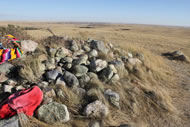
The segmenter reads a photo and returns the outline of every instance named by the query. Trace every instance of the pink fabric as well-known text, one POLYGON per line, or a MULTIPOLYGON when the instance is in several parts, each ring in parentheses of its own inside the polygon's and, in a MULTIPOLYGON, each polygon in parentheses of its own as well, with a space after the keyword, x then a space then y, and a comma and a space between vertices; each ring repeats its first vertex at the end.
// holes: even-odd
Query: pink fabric
POLYGON ((14 94, 13 94, 7 98, 6 102, 0 109, 0 118, 6 118, 16 114, 17 113, 24 113, 29 116, 33 116, 33 113, 35 109, 39 106, 43 98, 43 93, 40 89, 39 87, 35 86, 34 87, 26 90, 23 90, 14 94))

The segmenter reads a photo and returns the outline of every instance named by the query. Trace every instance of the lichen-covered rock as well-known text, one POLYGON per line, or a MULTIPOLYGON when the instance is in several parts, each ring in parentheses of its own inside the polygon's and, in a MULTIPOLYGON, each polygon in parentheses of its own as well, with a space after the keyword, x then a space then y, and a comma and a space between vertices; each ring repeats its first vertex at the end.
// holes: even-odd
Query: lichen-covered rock
POLYGON ((97 100, 97 101, 91 103, 87 105, 84 111, 84 114, 88 117, 95 118, 99 118, 106 117, 108 115, 109 111, 108 107, 102 103, 102 102, 97 100))
POLYGON ((67 49, 63 47, 62 47, 58 49, 55 56, 58 57, 62 58, 68 55, 70 55, 70 51, 67 49))
POLYGON ((108 53, 108 50, 105 45, 104 42, 95 40, 91 40, 90 45, 91 48, 94 49, 95 49, 106 54, 108 53))
POLYGON ((53 102, 51 103, 42 105, 37 111, 37 113, 39 120, 41 120, 47 123, 48 123, 52 124, 56 122, 60 122, 62 123, 66 122, 70 120, 69 112, 68 111, 67 106, 63 105, 65 104, 56 103, 58 102, 53 102))
POLYGON ((80 77, 84 75, 88 72, 88 68, 82 65, 77 65, 72 68, 74 74, 78 77, 80 77))
POLYGON ((78 86, 79 84, 79 82, 75 75, 67 71, 66 71, 63 76, 67 86, 72 87, 78 86))

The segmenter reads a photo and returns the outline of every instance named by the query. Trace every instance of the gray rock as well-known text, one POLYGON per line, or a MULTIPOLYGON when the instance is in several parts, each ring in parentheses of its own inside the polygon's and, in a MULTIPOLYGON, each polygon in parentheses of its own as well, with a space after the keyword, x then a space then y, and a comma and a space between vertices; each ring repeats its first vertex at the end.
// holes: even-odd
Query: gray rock
POLYGON ((38 116, 39 120, 41 120, 47 123, 54 124, 52 123, 59 122, 63 123, 69 121, 70 119, 69 113, 67 108, 64 104, 60 104, 56 102, 51 102, 53 103, 46 104, 41 106, 37 111, 38 116))
POLYGON ((51 57, 55 57, 55 55, 57 51, 55 48, 49 48, 48 51, 48 55, 51 57))
POLYGON ((12 90, 13 86, 9 85, 4 85, 4 92, 7 92, 12 93, 12 90))
POLYGON ((59 76, 61 77, 58 77, 55 84, 58 85, 65 86, 66 84, 64 80, 64 76, 59 76))
POLYGON ((63 47, 62 47, 58 49, 56 53, 56 57, 61 57, 62 58, 68 55, 70 55, 70 54, 69 50, 63 47))
POLYGON ((105 45, 104 42, 95 40, 92 40, 90 43, 90 47, 93 49, 95 49, 102 52, 106 54, 108 53, 108 50, 105 45))
POLYGON ((72 57, 64 57, 63 59, 64 63, 72 63, 73 59, 72 57))
POLYGON ((111 70, 113 69, 108 66, 107 68, 103 69, 103 70, 100 75, 100 77, 99 75, 100 79, 102 79, 104 81, 109 81, 112 77, 114 74, 113 70, 111 70))
POLYGON ((67 63, 63 65, 63 69, 64 68, 68 70, 72 68, 72 64, 71 63, 67 63))
POLYGON ((98 56, 98 52, 94 49, 92 50, 88 53, 89 55, 89 57, 97 57, 98 56))
POLYGON ((88 59, 88 55, 84 54, 86 55, 82 55, 77 59, 73 60, 73 65, 79 65, 83 64, 86 65, 88 59))
POLYGON ((70 46, 71 51, 75 51, 79 50, 79 48, 75 40, 74 39, 71 43, 71 48, 70 46))
POLYGON ((84 111, 84 113, 87 117, 96 118, 101 118, 107 116, 109 112, 109 109, 105 106, 107 105, 105 105, 100 101, 97 100, 97 101, 91 103, 87 105, 84 111))
POLYGON ((80 77, 84 75, 88 72, 88 68, 85 66, 81 65, 77 65, 72 68, 74 74, 78 77, 80 77))
POLYGON ((38 43, 35 42, 31 40, 24 40, 22 41, 21 42, 21 49, 25 52, 34 52, 38 46, 38 43))
POLYGON ((91 50, 88 46, 84 45, 82 48, 84 51, 89 52, 91 50))
POLYGON ((100 72, 102 70, 107 66, 107 62, 104 60, 98 59, 96 60, 92 60, 90 64, 90 69, 91 69, 96 72, 100 72))
POLYGON ((14 116, 8 119, 6 119, 0 120, 0 127, 21 127, 19 125, 19 121, 18 116, 14 116))
POLYGON ((120 60, 114 60, 110 62, 109 63, 109 64, 113 64, 115 68, 116 68, 118 72, 123 71, 125 70, 125 66, 123 62, 120 60))
POLYGON ((82 76, 79 78, 80 87, 84 88, 86 84, 90 81, 90 77, 86 74, 82 76))
POLYGON ((179 51, 175 51, 173 52, 169 53, 171 52, 167 53, 166 53, 161 54, 168 57, 168 59, 182 61, 190 63, 188 62, 190 62, 188 58, 185 56, 183 52, 179 51))
POLYGON ((3 73, 8 74, 13 68, 14 70, 14 66, 12 64, 8 63, 2 63, 4 64, 0 64, 0 73, 3 73))
POLYGON ((66 71, 63 76, 64 76, 64 80, 65 80, 67 86, 72 87, 78 86, 79 84, 79 82, 75 75, 67 71, 66 71))
POLYGON ((56 69, 46 72, 46 78, 49 80, 56 80, 57 77, 61 75, 62 75, 62 71, 61 73, 58 69, 56 69))
POLYGON ((110 103, 118 108, 120 108, 119 103, 120 98, 118 93, 114 92, 110 89, 107 89, 104 93, 105 97, 110 103))

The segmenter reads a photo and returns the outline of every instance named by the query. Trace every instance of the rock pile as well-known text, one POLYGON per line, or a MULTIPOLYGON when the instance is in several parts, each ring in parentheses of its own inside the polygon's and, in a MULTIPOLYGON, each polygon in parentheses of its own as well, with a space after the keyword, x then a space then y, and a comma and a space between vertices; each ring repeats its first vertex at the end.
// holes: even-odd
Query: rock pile
POLYGON ((188 58, 185 56, 183 52, 179 51, 175 51, 173 52, 163 53, 162 55, 167 57, 168 59, 172 60, 176 60, 185 62, 189 62, 188 58))
MULTIPOLYGON (((118 55, 116 51, 112 44, 106 44, 101 41, 94 40, 88 39, 84 44, 80 44, 73 40, 70 42, 68 47, 63 47, 53 48, 49 47, 47 50, 47 57, 48 59, 41 63, 40 67, 45 67, 45 72, 37 82, 36 80, 38 86, 43 90, 44 94, 44 99, 43 103, 39 108, 36 115, 38 119, 48 123, 62 122, 63 123, 69 121, 70 117, 68 109, 66 105, 56 102, 55 97, 64 99, 66 93, 61 89, 56 89, 59 87, 66 87, 72 90, 76 94, 81 97, 83 96, 87 96, 87 92, 91 89, 85 86, 93 79, 100 80, 101 82, 108 83, 115 82, 119 81, 121 77, 120 73, 121 71, 127 74, 130 73, 129 69, 125 66, 127 62, 130 66, 132 70, 136 66, 142 65, 143 61, 137 58, 139 57, 134 58, 133 54, 123 51, 125 55, 123 56, 118 55), (98 54, 103 54, 110 57, 112 60, 104 59, 98 54)), ((99 118, 106 117, 109 113, 109 106, 100 100, 94 100, 88 103, 83 108, 83 112, 80 114, 92 118, 99 118)), ((0 81, 2 84, 3 92, 7 92, 11 93, 13 89, 17 90, 29 87, 33 85, 32 83, 28 82, 21 86, 18 81, 10 78, 5 79, 0 81)), ((102 92, 109 104, 110 104, 116 108, 120 109, 120 95, 115 91, 109 89, 102 91, 102 92)), ((0 73, 3 74, 8 73, 14 66, 10 64, 6 63, 1 65, 0 66, 0 73)), ((25 47, 27 50, 27 45, 25 47)))

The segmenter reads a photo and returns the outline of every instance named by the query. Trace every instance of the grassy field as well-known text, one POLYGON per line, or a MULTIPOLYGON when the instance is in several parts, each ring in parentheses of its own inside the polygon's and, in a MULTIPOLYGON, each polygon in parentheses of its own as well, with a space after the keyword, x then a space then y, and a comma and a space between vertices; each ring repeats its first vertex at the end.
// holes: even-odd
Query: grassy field
MULTIPOLYGON (((100 40, 102 40, 107 43, 110 42, 114 44, 114 45, 133 52, 140 52, 144 53, 146 66, 153 70, 154 74, 153 77, 146 75, 143 76, 144 80, 148 80, 145 85, 141 85, 142 89, 151 90, 155 92, 160 98, 157 99, 157 101, 167 105, 169 110, 175 110, 182 120, 181 126, 189 127, 190 115, 190 109, 189 105, 190 95, 189 89, 190 91, 190 68, 189 64, 179 62, 171 61, 161 56, 162 53, 169 52, 177 50, 183 51, 186 56, 190 57, 190 28, 167 26, 140 25, 126 24, 115 24, 71 23, 64 23, 42 22, 0 22, 0 26, 5 26, 9 24, 18 25, 29 29, 36 28, 36 30, 27 30, 27 33, 33 37, 37 41, 52 35, 47 29, 51 29, 55 35, 67 37, 79 38, 86 39, 90 38, 100 40), (172 109, 175 107, 177 109, 172 109)), ((175 126, 176 119, 170 121, 169 117, 157 119, 157 114, 151 114, 149 118, 147 114, 151 112, 147 111, 142 112, 139 110, 150 108, 143 108, 143 106, 150 106, 145 101, 140 92, 133 90, 127 94, 120 92, 121 97, 129 99, 126 95, 134 96, 135 99, 137 99, 137 103, 142 104, 138 110, 134 110, 138 113, 134 113, 134 117, 133 122, 139 122, 139 127, 149 127, 149 125, 156 126, 175 126), (143 121, 142 118, 147 116, 148 118, 143 121), (134 94, 137 92, 139 94, 134 94), (152 122, 150 125, 150 120, 152 122)), ((118 87, 114 87, 118 91, 122 91, 122 88, 118 87)), ((126 117, 121 117, 125 120, 126 117)), ((177 127, 181 124, 176 124, 177 127)), ((116 118, 118 119, 123 120, 120 118, 116 118)))

